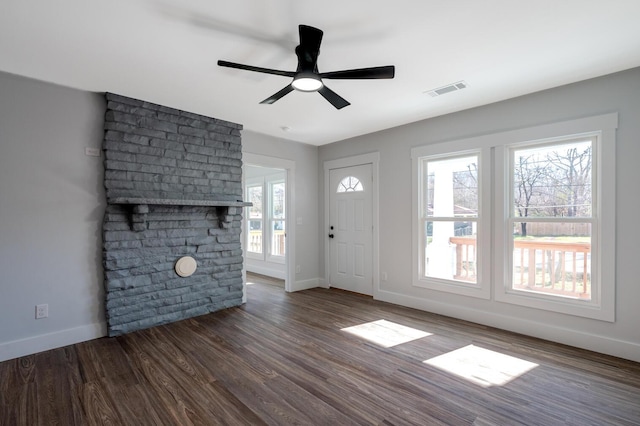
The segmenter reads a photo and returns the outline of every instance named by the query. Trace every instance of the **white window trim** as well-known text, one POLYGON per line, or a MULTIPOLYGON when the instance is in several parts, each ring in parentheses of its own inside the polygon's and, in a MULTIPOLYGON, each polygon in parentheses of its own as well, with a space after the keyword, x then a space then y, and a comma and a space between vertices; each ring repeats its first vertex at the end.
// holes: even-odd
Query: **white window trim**
MULTIPOLYGON (((280 219, 273 218, 273 198, 272 189, 274 184, 286 183, 285 179, 281 178, 273 178, 269 176, 247 179, 245 183, 245 192, 250 187, 261 187, 263 192, 262 215, 261 219, 262 239, 262 252, 258 253, 247 250, 246 254, 247 258, 268 262, 282 264, 286 263, 286 255, 273 255, 271 246, 274 235, 274 231, 273 226, 276 221, 281 221, 285 222, 285 233, 287 233, 287 226, 286 193, 285 196, 285 217, 280 219)), ((253 220, 247 217, 246 222, 253 220)), ((249 235, 249 229, 246 234, 249 235)))
POLYGON ((490 230, 491 220, 490 211, 491 205, 490 176, 485 173, 486 167, 478 167, 478 175, 479 187, 477 228, 478 232, 476 244, 477 268, 477 282, 473 283, 429 277, 424 277, 423 264, 421 260, 424 255, 423 229, 420 225, 422 220, 421 214, 424 190, 421 177, 422 173, 422 161, 426 156, 431 159, 456 157, 468 155, 477 155, 479 164, 490 161, 490 151, 488 147, 477 149, 468 149, 468 144, 454 144, 446 143, 420 147, 412 149, 412 164, 413 192, 412 199, 413 247, 412 252, 413 274, 413 286, 484 299, 489 299, 491 295, 490 277, 491 271, 490 257, 491 244, 491 235, 484 230, 490 230))
POLYGON ((494 276, 499 278, 495 285, 495 297, 496 301, 611 322, 615 322, 615 148, 615 134, 618 118, 616 113, 530 128, 519 131, 509 132, 511 141, 495 147, 495 159, 502 159, 503 168, 496 165, 495 172, 496 186, 495 190, 494 243, 495 254, 502 256, 503 261, 494 263, 494 276), (536 294, 527 294, 509 289, 511 278, 511 238, 507 231, 510 204, 500 201, 512 197, 508 192, 510 175, 510 148, 521 145, 580 137, 595 137, 593 170, 595 187, 594 211, 592 216, 595 221, 592 230, 592 244, 597 244, 598 256, 592 256, 592 282, 598 283, 590 301, 567 299, 536 294))
POLYGON ((413 286, 479 298, 490 299, 500 302, 611 322, 615 321, 615 194, 616 190, 615 173, 615 136, 618 123, 618 113, 612 113, 565 121, 413 148, 411 152, 412 162, 412 213, 413 233, 412 250, 413 286), (511 198, 508 192, 510 175, 508 158, 509 148, 520 143, 528 144, 564 138, 594 135, 598 137, 594 152, 595 193, 598 198, 593 217, 597 219, 594 231, 599 245, 599 256, 592 258, 592 280, 598 280, 597 290, 592 295, 592 303, 557 298, 551 299, 535 295, 510 292, 506 287, 510 280, 510 236, 507 232, 507 226, 509 203, 504 201, 511 198), (488 250, 482 261, 482 276, 478 276, 478 286, 472 289, 447 280, 425 280, 420 277, 420 232, 419 225, 420 193, 419 166, 420 158, 425 156, 450 155, 481 150, 486 165, 488 160, 494 162, 489 170, 479 171, 486 174, 481 180, 480 201, 493 208, 484 208, 483 223, 477 224, 491 230, 482 243, 482 250, 488 250), (486 186, 491 179, 494 183, 493 187, 486 186), (487 152, 494 153, 491 159, 487 152))

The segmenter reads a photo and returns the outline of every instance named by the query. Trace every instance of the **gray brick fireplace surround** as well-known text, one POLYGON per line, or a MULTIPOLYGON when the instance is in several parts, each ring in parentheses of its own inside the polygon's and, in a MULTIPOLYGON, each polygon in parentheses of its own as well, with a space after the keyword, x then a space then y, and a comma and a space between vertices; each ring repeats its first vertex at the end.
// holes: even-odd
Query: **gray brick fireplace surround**
POLYGON ((112 336, 208 313, 241 304, 243 287, 242 278, 241 222, 242 218, 242 163, 240 125, 113 94, 106 93, 107 106, 103 147, 105 154, 105 186, 108 203, 103 224, 103 260, 105 272, 106 302, 108 333, 112 336), (181 276, 174 270, 177 261, 184 256, 191 256, 198 263, 195 272, 186 278, 181 276))

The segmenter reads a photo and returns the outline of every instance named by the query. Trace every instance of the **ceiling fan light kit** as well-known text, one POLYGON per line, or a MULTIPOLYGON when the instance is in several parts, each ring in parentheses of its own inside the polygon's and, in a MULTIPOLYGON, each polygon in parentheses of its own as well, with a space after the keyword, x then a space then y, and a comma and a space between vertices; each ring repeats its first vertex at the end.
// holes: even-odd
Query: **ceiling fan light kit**
POLYGON ((393 65, 377 67, 356 69, 322 73, 318 71, 317 63, 323 32, 316 28, 305 25, 299 25, 300 43, 295 50, 298 60, 297 70, 293 72, 258 67, 219 60, 218 65, 220 66, 282 76, 292 77, 293 81, 278 92, 261 102, 263 104, 272 104, 295 89, 304 92, 318 92, 338 110, 351 104, 329 88, 323 83, 322 79, 392 79, 396 73, 393 65))
POLYGON ((304 92, 311 92, 318 91, 323 85, 322 81, 315 73, 300 73, 296 76, 291 84, 297 90, 304 92))

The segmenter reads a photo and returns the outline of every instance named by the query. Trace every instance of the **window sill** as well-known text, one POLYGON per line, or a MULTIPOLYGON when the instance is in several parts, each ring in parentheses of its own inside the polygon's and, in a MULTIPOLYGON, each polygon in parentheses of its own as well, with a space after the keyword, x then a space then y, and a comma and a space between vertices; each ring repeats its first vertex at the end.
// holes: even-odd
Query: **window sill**
POLYGON ((482 299, 489 300, 490 298, 490 288, 487 286, 482 286, 478 284, 468 283, 462 281, 458 281, 434 278, 415 278, 413 284, 414 287, 422 288, 444 292, 482 299))
POLYGON ((563 298, 530 292, 514 290, 510 291, 504 290, 498 292, 495 297, 496 301, 506 303, 537 309, 575 316, 610 322, 615 322, 615 310, 605 308, 606 304, 599 305, 596 300, 586 300, 567 298, 563 298))

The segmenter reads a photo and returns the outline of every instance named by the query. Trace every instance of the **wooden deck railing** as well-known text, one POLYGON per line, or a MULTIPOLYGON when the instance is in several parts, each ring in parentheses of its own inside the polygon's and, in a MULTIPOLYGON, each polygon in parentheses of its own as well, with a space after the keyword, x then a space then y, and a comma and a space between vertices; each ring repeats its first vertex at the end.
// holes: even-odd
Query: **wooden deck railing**
MULTIPOLYGON (((285 231, 281 230, 274 230, 271 251, 271 255, 276 256, 284 256, 285 252, 285 231)), ((262 253, 262 243, 263 235, 261 230, 249 230, 248 249, 249 251, 255 253, 262 253)))
MULTIPOLYGON (((590 298, 590 276, 589 257, 591 244, 587 242, 571 242, 539 240, 514 240, 513 277, 513 288, 573 297, 590 298)), ((455 245, 456 256, 455 260, 456 266, 454 279, 469 281, 476 281, 476 239, 468 237, 451 237, 449 241, 455 245)))
POLYGON ((276 230, 273 235, 272 246, 272 255, 281 256, 285 256, 285 232, 282 230, 276 230))
POLYGON ((476 239, 467 237, 451 237, 449 241, 451 244, 455 244, 456 254, 456 267, 454 279, 468 281, 476 282, 476 261, 477 257, 476 252, 476 239))
POLYGON ((258 253, 262 253, 262 231, 260 230, 258 231, 252 230, 249 231, 248 248, 248 252, 258 253))

